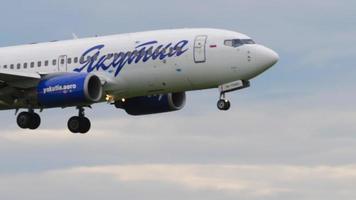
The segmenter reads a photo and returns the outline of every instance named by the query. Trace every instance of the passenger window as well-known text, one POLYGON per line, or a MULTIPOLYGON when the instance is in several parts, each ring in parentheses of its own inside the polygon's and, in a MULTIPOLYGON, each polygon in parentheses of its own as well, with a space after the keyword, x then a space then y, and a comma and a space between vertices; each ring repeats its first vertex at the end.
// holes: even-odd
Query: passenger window
POLYGON ((49 60, 45 61, 45 66, 48 66, 49 65, 49 61, 47 61, 49 60))
POLYGON ((12 69, 14 69, 14 64, 11 64, 10 67, 12 69))
POLYGON ((55 59, 54 58, 52 62, 53 66, 56 66, 57 64, 57 60, 55 59))
POLYGON ((65 64, 65 60, 63 59, 61 59, 61 63, 62 65, 65 64))
POLYGON ((38 61, 38 67, 41 67, 41 61, 38 61))
POLYGON ((29 67, 34 68, 35 64, 34 62, 31 62, 31 66, 29 67))
POLYGON ((78 57, 75 57, 74 59, 74 63, 78 63, 78 57))
POLYGON ((27 65, 28 67, 27 63, 24 63, 23 67, 24 65, 24 69, 27 69, 27 65))
POLYGON ((7 69, 7 65, 4 65, 3 68, 6 69, 7 69))
POLYGON ((21 68, 21 64, 17 64, 17 69, 20 69, 21 68))
POLYGON ((68 58, 67 63, 70 64, 72 63, 72 59, 70 58, 68 58))

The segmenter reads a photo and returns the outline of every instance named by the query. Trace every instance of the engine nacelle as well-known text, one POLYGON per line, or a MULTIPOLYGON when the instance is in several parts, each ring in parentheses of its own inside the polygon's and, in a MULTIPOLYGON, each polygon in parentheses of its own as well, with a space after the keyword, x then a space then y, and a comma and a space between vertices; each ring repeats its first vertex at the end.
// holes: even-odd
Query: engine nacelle
POLYGON ((39 105, 43 107, 61 107, 81 105, 94 103, 100 101, 103 94, 103 90, 102 85, 100 79, 96 75, 83 73, 69 73, 67 74, 63 74, 47 78, 41 81, 40 82, 37 88, 37 96, 39 105))
POLYGON ((173 93, 162 95, 153 96, 139 97, 131 98, 124 101, 119 101, 115 102, 115 106, 118 108, 124 109, 128 114, 133 115, 142 115, 162 113, 167 112, 176 111, 182 109, 185 105, 186 100, 186 96, 184 92, 179 93, 173 93))

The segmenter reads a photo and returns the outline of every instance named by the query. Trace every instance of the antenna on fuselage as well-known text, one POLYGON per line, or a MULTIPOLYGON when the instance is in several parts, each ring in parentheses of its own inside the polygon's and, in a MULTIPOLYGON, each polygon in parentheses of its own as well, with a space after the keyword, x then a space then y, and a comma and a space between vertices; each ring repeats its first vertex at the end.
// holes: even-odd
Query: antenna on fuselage
POLYGON ((73 40, 74 39, 79 39, 79 37, 74 33, 72 33, 73 40))

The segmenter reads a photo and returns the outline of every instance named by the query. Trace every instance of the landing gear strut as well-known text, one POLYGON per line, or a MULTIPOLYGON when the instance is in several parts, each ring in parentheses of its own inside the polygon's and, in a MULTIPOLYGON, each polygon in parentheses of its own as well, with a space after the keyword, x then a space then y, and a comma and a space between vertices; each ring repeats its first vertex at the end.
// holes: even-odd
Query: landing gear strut
POLYGON ((68 129, 73 133, 79 133, 83 134, 87 133, 90 129, 91 128, 91 124, 89 119, 85 117, 85 111, 83 107, 80 107, 78 108, 79 112, 78 116, 74 116, 69 119, 68 122, 68 129))
POLYGON ((40 116, 36 113, 35 113, 33 109, 29 109, 29 112, 21 112, 17 117, 17 123, 20 128, 25 129, 29 129, 33 130, 37 129, 40 125, 41 124, 41 120, 40 116))
POLYGON ((250 86, 250 82, 249 81, 239 80, 233 82, 221 85, 219 87, 220 96, 217 106, 219 110, 226 111, 230 109, 231 105, 230 101, 226 99, 226 93, 242 89, 246 88, 250 86))

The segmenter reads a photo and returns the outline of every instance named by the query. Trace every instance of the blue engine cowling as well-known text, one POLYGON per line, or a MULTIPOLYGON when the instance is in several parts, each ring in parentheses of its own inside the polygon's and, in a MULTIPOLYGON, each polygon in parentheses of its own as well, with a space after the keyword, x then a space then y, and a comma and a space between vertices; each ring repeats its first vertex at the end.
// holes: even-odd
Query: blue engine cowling
POLYGON ((115 106, 118 108, 124 109, 128 114, 133 115, 142 115, 162 113, 167 112, 176 111, 182 109, 185 105, 186 100, 186 96, 184 92, 179 93, 173 93, 162 95, 152 96, 138 97, 127 99, 124 101, 119 101, 115 102, 115 106))
POLYGON ((41 107, 62 107, 82 105, 98 102, 101 100, 103 92, 102 85, 100 79, 96 75, 83 73, 68 73, 66 74, 57 75, 50 77, 48 77, 41 81, 40 82, 37 88, 37 92, 38 102, 41 107))

